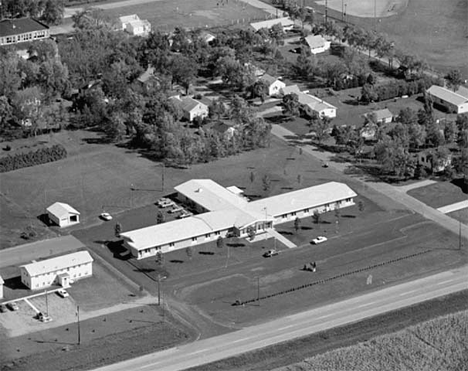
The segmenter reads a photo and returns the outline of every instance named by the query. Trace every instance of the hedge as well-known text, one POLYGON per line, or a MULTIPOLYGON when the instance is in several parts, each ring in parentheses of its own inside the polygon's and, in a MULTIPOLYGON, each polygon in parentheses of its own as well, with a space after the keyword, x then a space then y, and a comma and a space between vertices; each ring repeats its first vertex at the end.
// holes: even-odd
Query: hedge
POLYGON ((7 172, 33 166, 56 161, 63 159, 67 157, 67 151, 62 145, 58 144, 51 147, 47 147, 41 148, 37 150, 24 153, 20 153, 13 155, 8 155, 0 159, 0 173, 7 172))

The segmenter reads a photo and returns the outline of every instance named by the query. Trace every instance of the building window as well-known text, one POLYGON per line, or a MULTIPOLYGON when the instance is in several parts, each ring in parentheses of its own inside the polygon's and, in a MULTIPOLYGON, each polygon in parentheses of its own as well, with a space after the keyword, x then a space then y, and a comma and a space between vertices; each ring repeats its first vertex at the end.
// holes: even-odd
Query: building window
POLYGON ((197 240, 197 237, 193 237, 192 240, 194 242, 198 241, 197 240))
POLYGON ((206 233, 205 238, 210 238, 211 234, 207 234, 206 233))
POLYGON ((309 213, 309 209, 304 209, 304 213, 309 213))
POLYGON ((296 212, 292 212, 291 215, 292 216, 296 216, 296 212))
POLYGON ((218 231, 214 233, 216 234, 214 235, 220 235, 220 232, 218 231))
POLYGON ((175 243, 171 243, 170 242, 169 247, 174 247, 175 245, 175 243))

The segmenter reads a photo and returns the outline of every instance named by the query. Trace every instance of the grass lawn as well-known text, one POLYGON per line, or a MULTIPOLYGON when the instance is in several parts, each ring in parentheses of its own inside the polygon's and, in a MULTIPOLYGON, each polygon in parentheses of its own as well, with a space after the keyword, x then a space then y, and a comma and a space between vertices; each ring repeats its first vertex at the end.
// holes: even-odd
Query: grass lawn
POLYGON ((133 14, 137 14, 142 19, 147 19, 151 23, 153 28, 163 31, 170 31, 177 27, 200 28, 242 24, 246 25, 257 20, 265 20, 267 15, 261 10, 238 0, 232 0, 222 5, 220 1, 216 0, 198 0, 196 1, 173 0, 169 1, 160 1, 153 3, 140 4, 131 6, 105 10, 105 13, 113 17, 118 17, 133 14))
POLYGON ((466 209, 462 209, 446 214, 449 216, 459 221, 464 224, 468 225, 468 208, 464 208, 466 209))
POLYGON ((467 200, 467 195, 462 192, 461 188, 449 182, 440 182, 426 186, 418 188, 408 191, 408 194, 431 207, 436 208, 442 207, 453 204, 458 202, 467 200))

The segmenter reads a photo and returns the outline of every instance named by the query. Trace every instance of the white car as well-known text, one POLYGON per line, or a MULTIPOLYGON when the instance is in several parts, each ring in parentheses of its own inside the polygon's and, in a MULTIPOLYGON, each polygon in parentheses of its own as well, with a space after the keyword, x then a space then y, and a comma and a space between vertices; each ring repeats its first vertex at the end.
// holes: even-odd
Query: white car
POLYGON ((176 206, 176 205, 173 201, 169 200, 165 201, 164 201, 160 203, 159 204, 160 207, 165 208, 169 207, 176 206))
POLYGON ((104 212, 100 214, 100 216, 103 220, 108 221, 112 220, 112 216, 108 213, 106 212, 104 212))
POLYGON ((311 241, 311 243, 315 245, 327 241, 327 238, 323 236, 320 236, 316 238, 311 241))
POLYGON ((272 257, 277 255, 280 253, 277 250, 273 249, 268 251, 263 254, 263 257, 272 257))
POLYGON ((57 292, 58 295, 63 298, 69 297, 69 293, 65 290, 63 289, 59 289, 57 292))
POLYGON ((184 211, 185 212, 183 212, 177 216, 179 217, 177 218, 181 219, 189 217, 193 215, 191 212, 184 211))
POLYGON ((181 207, 176 206, 170 210, 169 209, 169 213, 177 213, 185 210, 181 207))

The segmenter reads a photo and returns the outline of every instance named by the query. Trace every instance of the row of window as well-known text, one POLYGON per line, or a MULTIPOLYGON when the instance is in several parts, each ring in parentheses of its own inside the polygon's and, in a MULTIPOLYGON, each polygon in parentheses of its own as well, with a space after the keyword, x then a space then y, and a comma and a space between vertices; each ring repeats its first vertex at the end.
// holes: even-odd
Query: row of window
POLYGON ((0 39, 0 43, 1 45, 8 44, 17 43, 46 37, 48 32, 46 31, 37 31, 33 32, 19 35, 14 35, 1 38, 0 39))

